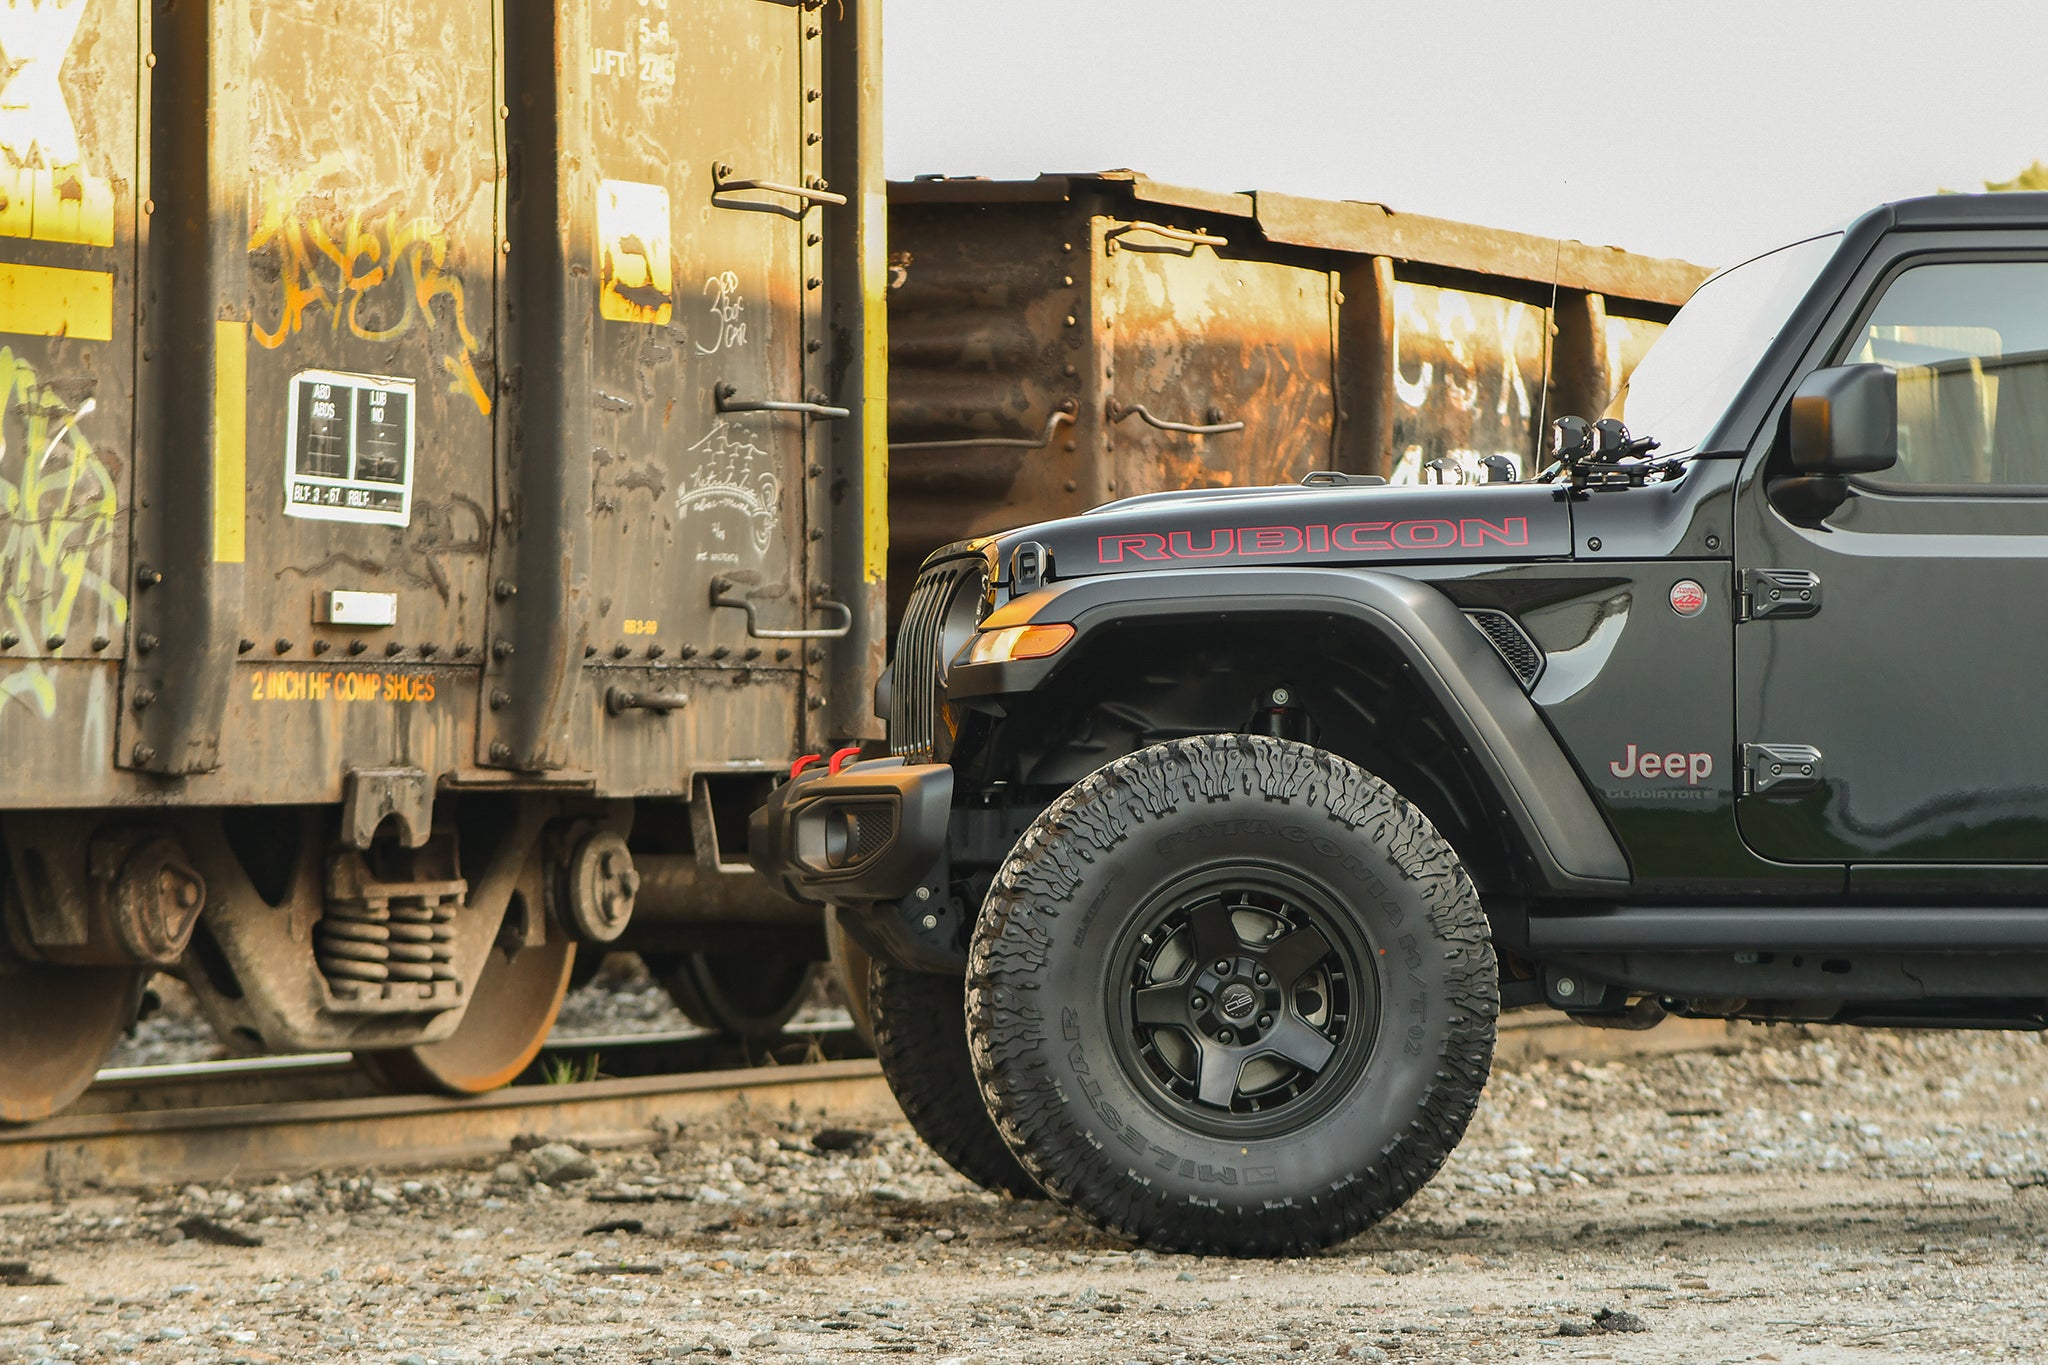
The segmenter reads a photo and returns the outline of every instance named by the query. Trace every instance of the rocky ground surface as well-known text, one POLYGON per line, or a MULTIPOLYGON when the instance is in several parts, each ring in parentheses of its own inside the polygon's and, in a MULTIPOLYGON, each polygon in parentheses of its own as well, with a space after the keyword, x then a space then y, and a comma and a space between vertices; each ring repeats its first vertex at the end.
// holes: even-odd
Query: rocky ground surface
POLYGON ((2040 1099, 2048 1049, 2032 1036, 1757 1030, 1724 1051, 1607 1062, 1535 1062, 1498 1070, 1465 1144, 1422 1196, 1371 1234, 1317 1257, 1260 1263, 1153 1254, 1105 1237, 1046 1203, 1000 1201, 943 1168, 903 1127, 834 1132, 800 1116, 737 1115, 625 1151, 528 1148, 470 1168, 378 1174, 337 1171, 302 1179, 0 1205, 0 1362, 458 1362, 837 1361, 896 1355, 939 1362, 1572 1361, 1775 1362, 2048 1358, 2048 1129, 2040 1099))

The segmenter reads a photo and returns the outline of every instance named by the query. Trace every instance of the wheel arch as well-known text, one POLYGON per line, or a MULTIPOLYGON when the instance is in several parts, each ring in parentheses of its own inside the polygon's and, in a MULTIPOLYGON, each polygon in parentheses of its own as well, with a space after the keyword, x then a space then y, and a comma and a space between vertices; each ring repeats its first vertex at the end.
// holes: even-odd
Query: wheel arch
POLYGON ((1135 747, 1191 733, 1245 728, 1251 689, 1280 681, 1301 688, 1320 731, 1315 742, 1383 776, 1433 818, 1490 894, 1611 895, 1628 885, 1629 864, 1611 828, 1551 730, 1493 648, 1443 593, 1413 579, 1377 571, 1177 569, 1082 580, 1019 598, 990 615, 983 629, 1026 624, 1071 623, 1077 638, 1051 660, 951 668, 945 680, 949 699, 997 718, 979 762, 1013 778, 1065 786, 1081 774, 1061 768, 1053 755, 1094 768, 1135 747))

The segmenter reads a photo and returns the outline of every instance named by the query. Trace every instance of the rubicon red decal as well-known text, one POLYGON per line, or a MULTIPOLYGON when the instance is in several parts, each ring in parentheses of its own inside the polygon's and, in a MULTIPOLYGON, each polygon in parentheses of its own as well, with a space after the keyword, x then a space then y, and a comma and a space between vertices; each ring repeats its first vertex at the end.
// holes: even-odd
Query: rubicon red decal
POLYGON ((1527 518, 1511 517, 1496 521, 1481 519, 1354 522, 1335 525, 1217 527, 1194 530, 1106 535, 1099 538, 1098 553, 1101 564, 1119 564, 1127 560, 1148 561, 1254 559, 1337 553, 1396 553, 1482 549, 1487 547, 1526 548, 1529 544, 1527 518))

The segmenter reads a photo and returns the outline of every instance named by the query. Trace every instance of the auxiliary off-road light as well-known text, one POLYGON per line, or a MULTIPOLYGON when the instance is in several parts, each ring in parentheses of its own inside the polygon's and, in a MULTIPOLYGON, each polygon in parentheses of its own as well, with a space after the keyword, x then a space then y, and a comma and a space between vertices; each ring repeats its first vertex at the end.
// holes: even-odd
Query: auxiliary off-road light
POLYGON ((1041 658, 1054 654, 1074 638, 1076 629, 1070 624, 1059 623, 1010 627, 977 633, 960 652, 954 662, 975 665, 1041 658))

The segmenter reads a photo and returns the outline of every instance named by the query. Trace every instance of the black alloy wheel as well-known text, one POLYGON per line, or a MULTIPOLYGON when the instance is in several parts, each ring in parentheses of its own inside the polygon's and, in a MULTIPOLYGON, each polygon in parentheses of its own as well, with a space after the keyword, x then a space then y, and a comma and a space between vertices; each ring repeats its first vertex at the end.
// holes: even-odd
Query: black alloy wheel
POLYGON ((1154 1097, 1191 1126, 1222 1136, 1279 1132, 1328 1108, 1356 1078, 1370 1052, 1378 1020, 1379 988, 1369 951, 1318 888, 1277 868, 1237 866, 1200 871, 1160 893, 1135 917, 1112 977, 1125 997, 1124 1028, 1113 1038, 1132 1073, 1150 1080, 1154 1097))

